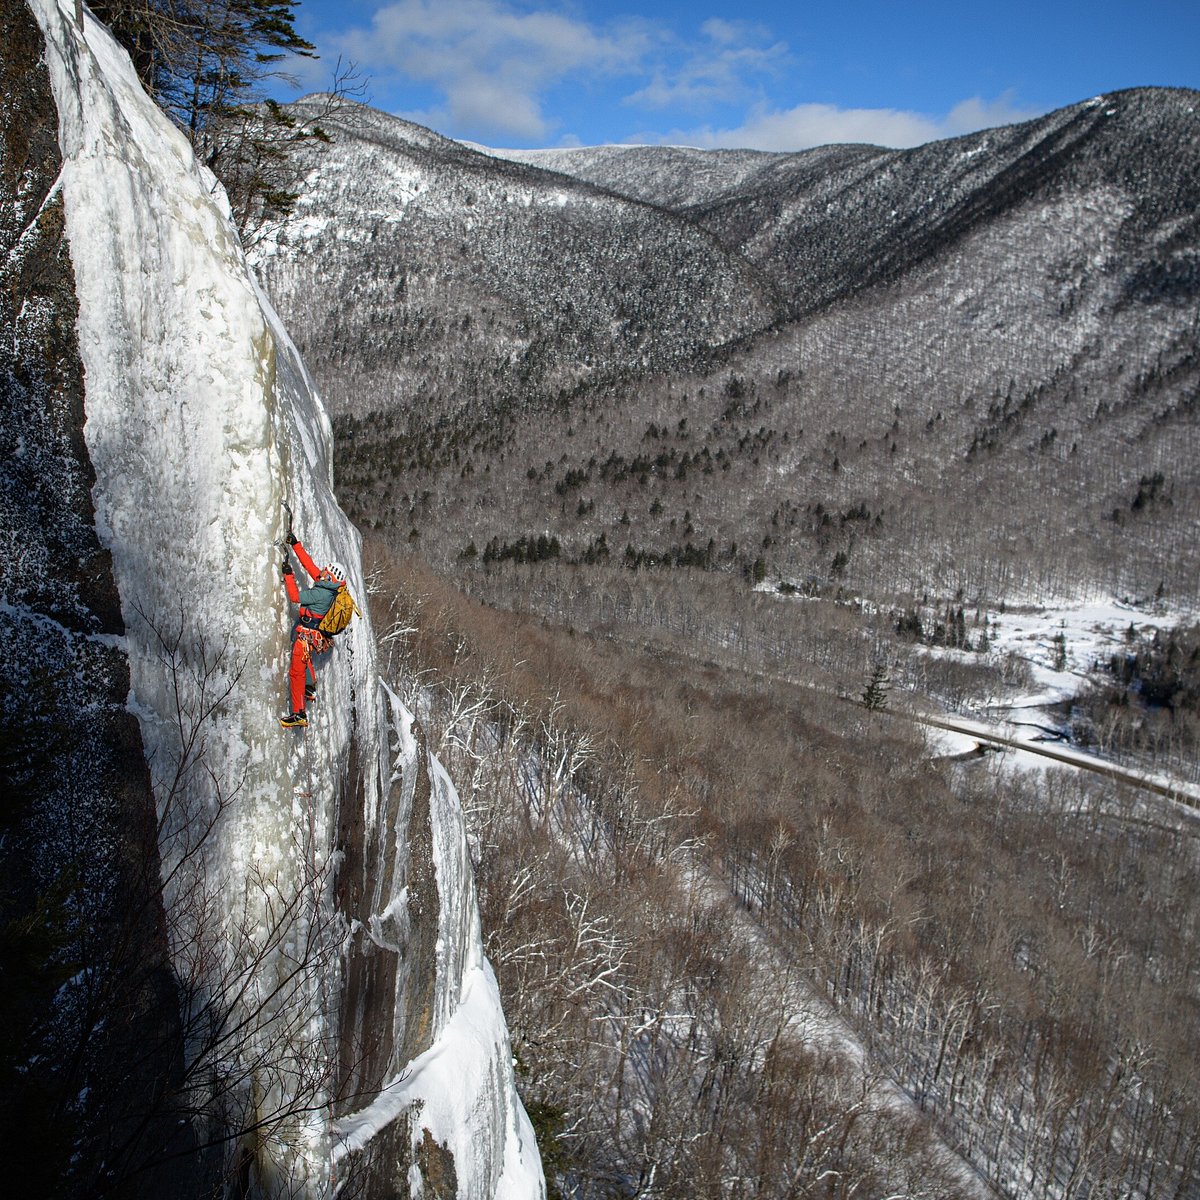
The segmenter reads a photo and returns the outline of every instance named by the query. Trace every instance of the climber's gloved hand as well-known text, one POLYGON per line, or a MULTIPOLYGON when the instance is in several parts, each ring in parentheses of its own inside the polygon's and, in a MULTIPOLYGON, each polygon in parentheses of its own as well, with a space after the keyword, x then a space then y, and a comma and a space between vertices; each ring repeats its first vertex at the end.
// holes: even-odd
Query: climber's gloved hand
POLYGON ((288 546, 294 547, 298 544, 299 540, 295 535, 293 531, 289 528, 285 536, 285 540, 288 546))
POLYGON ((289 560, 285 557, 280 563, 281 577, 286 579, 289 576, 293 575, 293 569, 289 560))

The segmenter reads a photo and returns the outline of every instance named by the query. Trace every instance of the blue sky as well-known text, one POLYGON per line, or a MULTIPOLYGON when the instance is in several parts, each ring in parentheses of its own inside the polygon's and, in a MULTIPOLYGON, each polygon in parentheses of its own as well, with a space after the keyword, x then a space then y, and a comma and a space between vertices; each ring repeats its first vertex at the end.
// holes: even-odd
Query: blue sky
POLYGON ((1151 84, 1200 88, 1200 1, 1190 0, 1008 2, 903 3, 892 0, 741 0, 575 0, 299 0, 296 28, 317 46, 322 61, 305 65, 297 92, 279 91, 280 99, 327 87, 336 60, 353 61, 366 79, 368 103, 451 136, 503 148, 634 142, 792 150, 834 142, 867 142, 902 147, 1020 120, 1111 90, 1151 84))

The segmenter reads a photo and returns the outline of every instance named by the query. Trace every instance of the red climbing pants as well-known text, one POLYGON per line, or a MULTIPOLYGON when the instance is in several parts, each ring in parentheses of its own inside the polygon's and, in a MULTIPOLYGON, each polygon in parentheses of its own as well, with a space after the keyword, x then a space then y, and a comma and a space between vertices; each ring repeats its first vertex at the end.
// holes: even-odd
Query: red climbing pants
POLYGON ((295 631, 288 674, 292 712, 303 712, 305 708, 305 687, 307 678, 311 677, 315 685, 316 676, 312 663, 312 655, 321 653, 328 649, 327 640, 320 631, 299 627, 295 631))

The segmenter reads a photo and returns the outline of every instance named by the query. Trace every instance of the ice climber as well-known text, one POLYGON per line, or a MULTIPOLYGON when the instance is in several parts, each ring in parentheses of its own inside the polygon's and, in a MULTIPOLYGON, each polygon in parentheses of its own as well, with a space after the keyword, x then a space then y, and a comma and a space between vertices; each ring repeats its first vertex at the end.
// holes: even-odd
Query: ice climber
POLYGON ((286 536, 286 543, 313 580, 312 587, 299 588, 286 550, 280 568, 289 600, 299 606, 293 637, 288 675, 290 691, 291 713, 280 720, 285 729, 307 726, 306 703, 316 696, 316 676, 312 658, 331 652, 334 641, 319 628, 322 619, 332 606, 339 591, 346 587, 345 568, 333 561, 322 569, 318 567, 290 529, 286 536))

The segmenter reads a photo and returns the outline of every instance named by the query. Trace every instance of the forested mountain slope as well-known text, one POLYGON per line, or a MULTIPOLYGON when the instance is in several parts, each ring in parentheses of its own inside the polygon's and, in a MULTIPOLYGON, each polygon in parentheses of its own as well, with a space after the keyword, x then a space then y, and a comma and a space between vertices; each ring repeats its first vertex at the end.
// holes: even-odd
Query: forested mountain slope
POLYGON ((291 323, 302 344, 316 351, 318 376, 338 383, 336 407, 360 414, 406 405, 414 395, 430 417, 474 406, 481 417, 510 400, 548 394, 615 371, 634 373, 666 369, 770 323, 775 316, 774 297, 755 270, 691 221, 573 180, 488 157, 416 126, 357 105, 327 123, 333 142, 319 164, 297 185, 300 195, 293 220, 267 232, 255 250, 273 292, 288 302, 291 323))
POLYGON ((704 150, 686 147, 606 145, 571 149, 505 150, 474 147, 490 155, 587 181, 610 191, 663 207, 681 209, 711 201, 752 186, 755 176, 778 163, 780 154, 751 150, 704 150))
POLYGON ((424 165, 430 135, 375 113, 346 114, 327 163, 298 181, 296 219, 259 241, 255 262, 275 297, 299 322, 334 409, 338 479, 396 597, 390 647, 428 687, 430 719, 473 787, 485 924, 560 1183, 590 1197, 622 1188, 719 1199, 741 1188, 776 1196, 831 1186, 872 1195, 963 1196, 947 1146, 996 1194, 1016 1198, 1193 1196, 1198 1158, 1192 1059, 1175 1031, 1195 1026, 1194 813, 1096 777, 1009 771, 993 756, 940 746, 911 719, 914 709, 1006 705, 1095 751, 1136 732, 1160 768, 1195 775, 1195 709, 1093 695, 1087 729, 1067 698, 1058 714, 1030 717, 1030 691, 1050 664, 1064 693, 1090 668, 1064 631, 1014 652, 996 625, 1039 595, 1132 592, 1167 600, 1110 604, 1112 661, 1194 659, 1195 637, 1159 634, 1194 599, 1198 364, 1195 94, 1151 90, 1105 98, 1014 128, 904 152, 850 146, 779 157, 607 148, 549 155, 555 173, 446 147, 435 174, 424 165), (773 951, 852 1027, 863 1048, 857 1083, 789 1037, 806 1002, 749 983, 773 951), (670 248, 705 237, 724 280, 687 305, 661 302, 670 248), (642 362, 610 315, 622 289, 646 320, 642 362), (521 215, 592 213, 587 278, 573 233, 521 215), (514 353, 515 314, 548 311, 544 339, 514 353), (760 922, 761 950, 743 960, 733 931, 747 912, 760 922), (900 1088, 897 1126, 870 1100, 870 1081, 900 1088), (426 280, 419 297, 382 285, 387 269, 426 280), (910 1137, 911 1101, 941 1143, 910 1137))
POLYGON ((906 151, 837 146, 788 156, 649 149, 552 152, 551 163, 588 174, 593 184, 483 156, 366 109, 345 118, 327 162, 302 181, 296 218, 258 247, 258 267, 314 364, 333 406, 348 499, 358 516, 423 543, 441 561, 542 536, 565 558, 618 558, 770 573, 792 583, 834 575, 862 585, 909 588, 945 581, 980 590, 1089 581, 1108 588, 1180 588, 1194 577, 1200 264, 1200 98, 1193 91, 1146 89, 1097 98, 1032 122, 906 151), (641 197, 635 205, 598 184, 641 197))
POLYGON ((1004 214, 1031 204, 1062 204, 1106 196, 1118 202, 1111 218, 1120 226, 1120 240, 1105 268, 1121 274, 1127 300, 1184 302, 1196 292, 1198 279, 1195 174, 1200 152, 1200 97, 1185 89, 1137 89, 1098 97, 1028 122, 897 152, 869 146, 831 146, 792 154, 623 147, 511 153, 607 188, 681 211, 768 272, 795 315, 875 283, 896 279, 908 269, 1004 214))

